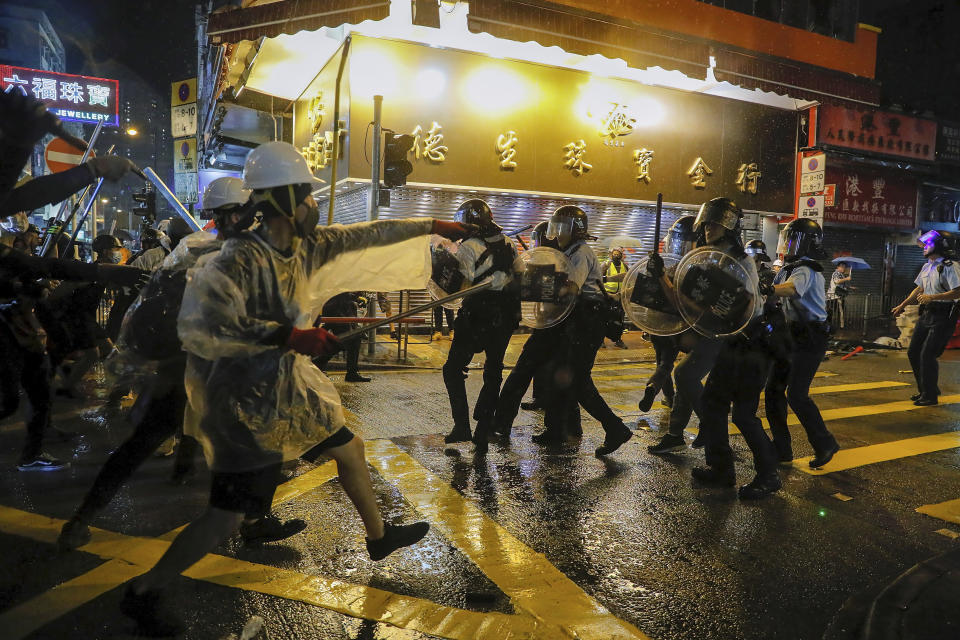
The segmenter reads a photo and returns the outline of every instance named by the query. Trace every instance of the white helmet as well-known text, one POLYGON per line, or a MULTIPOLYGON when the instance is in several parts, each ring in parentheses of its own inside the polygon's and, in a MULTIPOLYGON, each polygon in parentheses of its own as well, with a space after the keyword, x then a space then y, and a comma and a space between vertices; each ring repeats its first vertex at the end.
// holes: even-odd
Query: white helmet
POLYGON ((241 205, 247 202, 251 193, 250 189, 244 188, 243 182, 240 178, 225 176, 217 178, 210 183, 204 191, 201 200, 201 208, 205 210, 211 210, 232 205, 241 205))
POLYGON ((272 141, 260 145, 251 151, 246 158, 243 171, 243 187, 250 189, 267 189, 279 186, 298 184, 312 184, 325 182, 313 176, 304 157, 288 142, 272 141))

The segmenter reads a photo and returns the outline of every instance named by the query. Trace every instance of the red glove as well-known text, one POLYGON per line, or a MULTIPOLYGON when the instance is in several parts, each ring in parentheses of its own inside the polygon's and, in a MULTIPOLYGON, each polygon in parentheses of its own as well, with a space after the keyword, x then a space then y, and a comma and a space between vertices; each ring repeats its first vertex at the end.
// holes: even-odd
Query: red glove
POLYGON ((299 329, 294 328, 287 340, 287 346, 298 353, 315 357, 335 355, 343 346, 335 335, 322 328, 299 329))
POLYGON ((432 233, 454 241, 464 238, 479 232, 479 228, 475 225, 437 220, 433 220, 431 232, 432 233))

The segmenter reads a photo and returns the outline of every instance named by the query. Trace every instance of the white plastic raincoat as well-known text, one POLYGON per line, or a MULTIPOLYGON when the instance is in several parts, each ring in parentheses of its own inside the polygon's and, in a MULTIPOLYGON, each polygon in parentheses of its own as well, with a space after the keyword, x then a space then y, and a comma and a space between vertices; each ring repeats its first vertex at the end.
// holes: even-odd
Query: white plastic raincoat
POLYGON ((334 386, 307 356, 297 354, 283 345, 292 327, 310 327, 326 299, 343 291, 423 288, 430 271, 428 240, 432 219, 413 219, 321 227, 300 243, 290 256, 281 255, 254 232, 226 241, 220 253, 190 273, 178 322, 179 337, 189 355, 186 382, 189 406, 184 431, 201 441, 211 470, 225 472, 245 471, 299 456, 344 426, 343 410, 334 386))

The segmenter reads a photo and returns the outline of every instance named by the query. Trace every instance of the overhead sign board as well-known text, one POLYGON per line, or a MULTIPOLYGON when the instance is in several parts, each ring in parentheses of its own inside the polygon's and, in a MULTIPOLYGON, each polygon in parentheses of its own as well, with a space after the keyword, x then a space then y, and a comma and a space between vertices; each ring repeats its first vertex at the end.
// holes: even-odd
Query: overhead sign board
POLYGON ((956 164, 960 164, 960 122, 940 121, 938 130, 937 149, 936 154, 937 160, 956 164))
POLYGON ((117 80, 70 74, 6 65, 0 65, 0 89, 5 92, 17 91, 36 98, 45 104, 48 110, 55 114, 62 120, 89 123, 103 122, 107 126, 119 126, 119 85, 117 80))
POLYGON ((804 157, 801 164, 801 173, 800 194, 815 194, 824 191, 826 164, 826 155, 822 153, 804 157))
POLYGON ((175 173, 175 194, 180 202, 184 204, 192 204, 198 202, 198 177, 195 171, 190 173, 175 173))
POLYGON ((937 142, 937 122, 908 116, 900 113, 847 108, 823 104, 819 108, 819 129, 818 142, 826 145, 932 162, 935 158, 937 142))
POLYGON ((186 138, 181 140, 176 140, 173 142, 174 152, 174 170, 176 174, 185 173, 197 173, 196 152, 196 138, 186 138))
POLYGON ((824 208, 825 222, 831 223, 883 228, 912 229, 915 224, 915 215, 917 200, 917 188, 916 179, 910 177, 906 172, 865 165, 839 165, 831 160, 827 178, 829 182, 836 185, 836 192, 833 204, 824 208))

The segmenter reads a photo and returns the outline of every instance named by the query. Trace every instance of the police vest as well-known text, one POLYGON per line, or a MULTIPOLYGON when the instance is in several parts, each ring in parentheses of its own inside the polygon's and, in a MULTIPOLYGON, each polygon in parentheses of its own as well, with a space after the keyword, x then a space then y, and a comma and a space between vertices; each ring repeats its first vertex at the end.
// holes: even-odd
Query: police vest
MULTIPOLYGON (((619 269, 611 260, 607 265, 605 276, 618 275, 627 271, 626 263, 622 262, 619 269)), ((614 294, 619 293, 622 282, 620 281, 609 281, 604 283, 604 287, 608 293, 614 294)))

